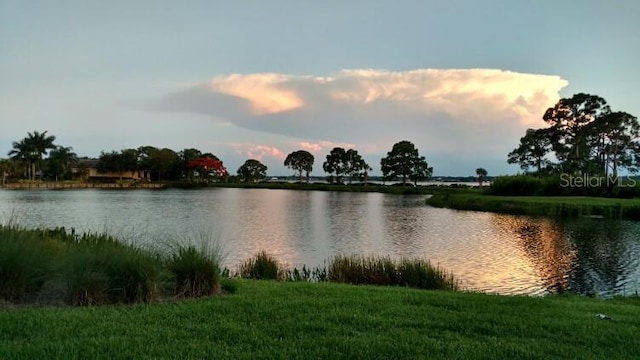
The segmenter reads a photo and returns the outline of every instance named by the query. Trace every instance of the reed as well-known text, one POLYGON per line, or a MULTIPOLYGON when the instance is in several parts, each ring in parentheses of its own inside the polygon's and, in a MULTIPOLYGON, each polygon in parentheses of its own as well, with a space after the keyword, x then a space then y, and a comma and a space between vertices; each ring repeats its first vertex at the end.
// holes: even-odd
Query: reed
POLYGON ((23 231, 20 229, 12 227, 0 227, 0 299, 11 302, 21 302, 29 294, 37 291, 43 284, 48 276, 51 263, 51 250, 45 242, 40 241, 34 237, 34 233, 23 231))
POLYGON ((277 259, 265 251, 261 251, 240 265, 239 274, 240 278, 253 279, 259 279, 276 280, 284 278, 282 271, 284 270, 277 259))
POLYGON ((328 281, 332 282, 345 283, 360 285, 365 284, 391 286, 403 286, 422 289, 455 290, 459 288, 456 278, 439 267, 433 266, 430 262, 418 259, 402 259, 397 262, 388 257, 352 255, 337 255, 330 262, 328 269, 328 281))
POLYGON ((188 297, 195 297, 211 295, 220 293, 221 287, 221 272, 219 264, 220 259, 217 258, 214 253, 208 252, 202 249, 198 250, 195 246, 191 245, 178 248, 169 261, 167 266, 173 277, 174 281, 174 293, 179 296, 188 297))
MULTIPOLYGON (((195 297, 236 292, 235 281, 227 275, 223 284, 221 271, 222 255, 221 247, 203 235, 199 245, 173 245, 168 252, 160 252, 144 249, 124 243, 109 235, 89 233, 79 234, 62 228, 29 230, 14 227, 0 226, 0 299, 12 303, 34 302, 39 303, 58 304, 62 301, 73 306, 88 306, 119 303, 149 303, 161 296, 195 297)), ((453 276, 425 261, 419 260, 403 260, 397 262, 388 257, 372 256, 338 255, 324 265, 314 268, 305 267, 289 269, 266 251, 261 251, 241 264, 237 275, 242 278, 279 280, 303 282, 322 282, 327 281, 345 283, 414 287, 418 288, 456 290, 457 282, 453 276)))

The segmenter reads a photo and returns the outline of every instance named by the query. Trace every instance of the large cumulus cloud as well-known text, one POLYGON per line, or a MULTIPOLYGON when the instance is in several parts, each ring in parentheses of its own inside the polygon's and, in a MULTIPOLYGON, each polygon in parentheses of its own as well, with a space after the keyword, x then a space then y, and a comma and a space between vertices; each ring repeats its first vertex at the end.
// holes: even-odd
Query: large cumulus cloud
POLYGON ((441 154, 492 154, 508 152, 527 127, 542 126, 541 117, 545 110, 559 99, 559 91, 568 83, 558 76, 520 73, 493 69, 422 69, 407 71, 393 71, 361 69, 343 71, 328 75, 295 75, 268 73, 224 75, 189 88, 178 90, 158 101, 155 108, 167 111, 183 111, 209 115, 213 121, 226 122, 242 128, 282 135, 304 140, 308 147, 324 142, 352 144, 372 153, 383 153, 396 141, 406 139, 413 141, 420 148, 441 154))

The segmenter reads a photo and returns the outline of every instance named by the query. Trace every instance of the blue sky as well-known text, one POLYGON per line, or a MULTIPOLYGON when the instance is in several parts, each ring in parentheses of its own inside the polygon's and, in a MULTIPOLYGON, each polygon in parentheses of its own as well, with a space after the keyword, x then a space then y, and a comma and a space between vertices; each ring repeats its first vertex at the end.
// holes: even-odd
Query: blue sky
POLYGON ((269 175, 286 175, 292 172, 282 166, 283 157, 292 150, 307 149, 316 156, 315 175, 321 175, 321 162, 333 146, 355 147, 379 174, 379 161, 397 140, 413 141, 438 175, 472 175, 480 165, 494 175, 517 172, 517 167, 506 164, 506 154, 515 147, 527 127, 540 127, 542 112, 561 98, 583 91, 603 96, 614 109, 640 116, 640 20, 640 1, 329 1, 317 2, 283 1, 0 1, 0 157, 11 149, 11 142, 23 138, 29 130, 50 131, 61 145, 70 146, 81 156, 98 156, 100 152, 149 145, 180 150, 188 146, 217 154, 233 173, 247 158, 257 158, 269 166, 269 175))

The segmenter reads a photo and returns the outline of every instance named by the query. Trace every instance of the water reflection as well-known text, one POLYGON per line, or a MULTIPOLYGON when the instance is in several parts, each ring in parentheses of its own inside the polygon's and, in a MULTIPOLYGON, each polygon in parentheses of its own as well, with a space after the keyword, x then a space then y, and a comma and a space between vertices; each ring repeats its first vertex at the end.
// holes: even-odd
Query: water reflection
POLYGON ((547 292, 555 293, 568 291, 583 294, 601 295, 622 294, 631 294, 638 291, 638 244, 640 225, 634 222, 599 219, 579 219, 557 220, 537 218, 494 215, 492 220, 497 228, 513 236, 534 267, 541 282, 547 292))
POLYGON ((568 237, 573 244, 579 257, 570 277, 570 287, 574 290, 581 293, 610 294, 617 293, 633 293, 638 291, 638 268, 640 267, 638 245, 640 238, 640 225, 634 222, 624 221, 613 221, 601 219, 581 222, 570 221, 565 224, 565 229, 568 237))
POLYGON ((382 209, 382 215, 384 223, 385 237, 392 247, 400 250, 398 255, 405 257, 417 257, 420 248, 419 244, 424 237, 419 232, 430 230, 424 226, 424 201, 420 198, 413 196, 399 196, 395 198, 389 197, 385 198, 382 209))
POLYGON ((520 248, 529 259, 541 281, 543 287, 550 292, 563 292, 569 288, 568 276, 576 260, 576 254, 571 244, 565 236, 560 225, 551 219, 535 219, 527 217, 520 217, 493 215, 492 220, 496 226, 507 233, 511 234, 520 248))
POLYGON ((576 219, 564 221, 433 208, 425 205, 423 196, 408 196, 372 193, 354 193, 253 189, 222 189, 139 191, 104 191, 87 189, 58 191, 0 191, 0 223, 14 215, 26 227, 58 226, 73 227, 80 231, 105 231, 138 244, 155 245, 164 241, 212 241, 222 245, 227 254, 224 266, 235 267, 259 250, 266 250, 291 266, 317 266, 335 254, 376 254, 394 257, 422 257, 458 275, 464 289, 511 294, 541 294, 564 291, 592 294, 631 294, 640 289, 640 222, 576 219))

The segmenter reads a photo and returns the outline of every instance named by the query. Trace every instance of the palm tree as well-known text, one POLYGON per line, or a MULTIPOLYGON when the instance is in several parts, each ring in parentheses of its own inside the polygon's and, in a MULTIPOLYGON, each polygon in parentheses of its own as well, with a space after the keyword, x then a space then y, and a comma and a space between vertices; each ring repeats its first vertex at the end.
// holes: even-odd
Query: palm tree
POLYGON ((35 180, 37 166, 42 162, 42 155, 47 153, 47 149, 53 149, 56 147, 53 143, 55 140, 55 136, 47 136, 47 131, 42 132, 34 131, 33 133, 29 132, 27 137, 18 142, 13 142, 12 145, 13 149, 7 154, 15 160, 21 161, 27 165, 27 177, 31 180, 35 180))
POLYGON ((482 187, 484 178, 488 175, 488 171, 483 168, 478 168, 477 170, 476 168, 476 173, 478 176, 479 186, 482 187))
POLYGON ((54 135, 47 136, 47 131, 40 133, 37 131, 32 132, 34 133, 29 132, 26 140, 30 143, 33 150, 33 155, 34 161, 32 164, 32 176, 35 180, 36 169, 36 165, 40 165, 42 161, 42 155, 45 155, 49 149, 54 149, 57 147, 52 143, 56 140, 54 135))
POLYGON ((8 152, 8 155, 21 166, 23 167, 23 175, 29 179, 31 179, 31 171, 30 173, 32 158, 32 153, 30 145, 25 138, 18 142, 14 141, 12 144, 12 150, 8 152))
POLYGON ((72 147, 66 147, 58 146, 50 152, 48 160, 48 167, 50 172, 54 174, 56 182, 60 177, 64 179, 66 177, 67 173, 72 165, 76 165, 78 162, 78 157, 73 151, 72 147))

